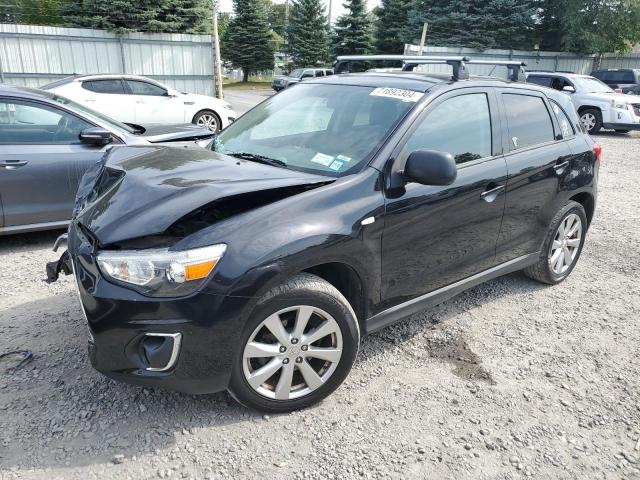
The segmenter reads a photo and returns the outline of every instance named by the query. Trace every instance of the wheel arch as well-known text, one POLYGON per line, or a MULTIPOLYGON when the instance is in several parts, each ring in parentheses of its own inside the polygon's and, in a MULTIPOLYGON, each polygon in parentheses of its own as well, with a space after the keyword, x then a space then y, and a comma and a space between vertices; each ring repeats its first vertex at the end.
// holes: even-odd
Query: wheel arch
POLYGON ((582 192, 572 196, 569 200, 574 201, 581 204, 585 211, 587 218, 588 226, 590 226, 594 215, 595 209, 595 198, 591 193, 587 192, 582 192))
POLYGON ((579 115, 581 115, 584 111, 588 109, 592 109, 597 110, 602 113, 602 108, 598 106, 594 105, 581 105, 577 110, 579 115))
POLYGON ((201 108, 194 114, 190 122, 195 124, 195 121, 198 116, 199 115, 203 113, 208 112, 212 113, 217 119, 220 126, 221 128, 222 126, 222 121, 220 115, 212 108, 201 108))

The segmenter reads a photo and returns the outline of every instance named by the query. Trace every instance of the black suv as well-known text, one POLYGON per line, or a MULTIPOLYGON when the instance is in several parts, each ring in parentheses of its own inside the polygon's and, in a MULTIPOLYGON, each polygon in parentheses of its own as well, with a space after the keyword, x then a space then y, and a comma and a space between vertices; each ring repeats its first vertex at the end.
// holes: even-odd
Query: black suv
POLYGON ((640 69, 604 69, 602 70, 596 70, 590 73, 594 77, 609 85, 612 89, 620 88, 623 93, 629 93, 630 90, 640 86, 640 69))
POLYGON ((356 358, 361 337, 485 281, 518 270, 543 283, 556 284, 567 278, 578 261, 595 208, 600 150, 581 128, 569 98, 559 92, 528 84, 462 75, 465 60, 452 60, 455 76, 406 72, 350 74, 310 80, 268 99, 219 134, 213 152, 157 147, 116 147, 83 179, 68 236, 68 251, 48 271, 73 270, 90 330, 89 349, 93 366, 111 378, 200 394, 228 389, 240 403, 263 411, 280 412, 306 407, 326 397, 343 382, 356 358))

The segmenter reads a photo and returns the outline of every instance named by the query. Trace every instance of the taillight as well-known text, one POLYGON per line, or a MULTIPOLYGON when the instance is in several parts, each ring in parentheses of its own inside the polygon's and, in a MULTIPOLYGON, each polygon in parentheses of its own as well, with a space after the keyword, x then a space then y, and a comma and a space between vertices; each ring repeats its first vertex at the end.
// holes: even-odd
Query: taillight
POLYGON ((594 144, 593 149, 593 151, 598 161, 601 161, 602 149, 602 147, 598 144, 594 144))

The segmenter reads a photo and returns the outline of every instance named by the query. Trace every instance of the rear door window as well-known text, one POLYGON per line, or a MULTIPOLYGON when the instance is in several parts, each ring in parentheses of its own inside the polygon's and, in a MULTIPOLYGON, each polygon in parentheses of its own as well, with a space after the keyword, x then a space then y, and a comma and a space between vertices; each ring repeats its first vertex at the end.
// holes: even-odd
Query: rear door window
POLYGON ((550 114, 544 101, 541 97, 533 95, 506 93, 502 95, 506 113, 508 124, 510 144, 510 150, 512 151, 553 141, 555 137, 552 120, 550 114))
POLYGON ((105 79, 103 80, 96 80, 86 81, 82 82, 82 88, 96 93, 105 94, 124 94, 125 92, 123 84, 120 79, 105 79))
POLYGON ((450 153, 454 156, 456 163, 460 164, 471 161, 491 156, 492 148, 492 136, 490 111, 487 95, 483 93, 475 93, 457 96, 446 100, 434 107, 422 120, 407 142, 406 147, 408 153, 418 150, 433 150, 450 153))
POLYGON ((545 76, 530 76, 527 78, 527 82, 543 86, 550 87, 551 85, 551 81, 552 81, 551 77, 545 76))

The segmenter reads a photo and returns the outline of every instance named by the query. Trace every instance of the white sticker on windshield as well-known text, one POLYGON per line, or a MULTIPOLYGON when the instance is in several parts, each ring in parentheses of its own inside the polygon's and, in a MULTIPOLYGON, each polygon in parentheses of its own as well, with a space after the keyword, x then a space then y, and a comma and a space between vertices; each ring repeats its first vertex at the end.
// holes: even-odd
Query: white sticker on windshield
POLYGON ((349 157, 342 155, 338 155, 335 157, 337 161, 338 160, 339 160, 343 162, 347 162, 347 163, 351 161, 351 157, 349 157))
POLYGON ((324 166, 329 166, 335 158, 333 156, 321 153, 318 153, 309 161, 320 164, 324 166))
POLYGON ((370 94, 372 96, 377 96, 397 99, 406 102, 418 102, 424 95, 424 93, 408 90, 395 88, 381 87, 373 90, 370 94))

